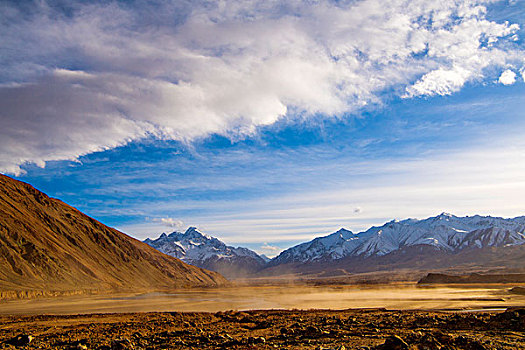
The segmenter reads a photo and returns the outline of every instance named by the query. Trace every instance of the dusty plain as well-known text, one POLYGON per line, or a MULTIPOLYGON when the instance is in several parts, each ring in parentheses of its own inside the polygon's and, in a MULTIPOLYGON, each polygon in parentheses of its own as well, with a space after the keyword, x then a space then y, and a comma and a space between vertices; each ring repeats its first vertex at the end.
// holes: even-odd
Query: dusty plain
POLYGON ((0 348, 61 349, 329 349, 525 349, 525 307, 525 296, 509 292, 510 285, 432 286, 423 287, 410 283, 392 285, 358 286, 282 286, 236 287, 206 290, 182 291, 170 294, 152 294, 105 296, 100 295, 4 301, 0 302, 0 348))

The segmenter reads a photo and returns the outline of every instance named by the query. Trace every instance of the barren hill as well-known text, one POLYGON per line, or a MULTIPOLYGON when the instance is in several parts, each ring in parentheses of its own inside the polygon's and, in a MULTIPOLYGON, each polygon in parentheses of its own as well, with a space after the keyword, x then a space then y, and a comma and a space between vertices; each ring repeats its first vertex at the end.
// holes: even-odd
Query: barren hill
POLYGON ((208 287, 220 285, 227 282, 222 276, 216 273, 185 264, 179 260, 159 252, 151 247, 95 220, 59 200, 51 198, 27 184, 0 174, 0 295, 9 296, 23 291, 29 293, 73 292, 90 290, 130 290, 139 291, 192 287, 208 287))

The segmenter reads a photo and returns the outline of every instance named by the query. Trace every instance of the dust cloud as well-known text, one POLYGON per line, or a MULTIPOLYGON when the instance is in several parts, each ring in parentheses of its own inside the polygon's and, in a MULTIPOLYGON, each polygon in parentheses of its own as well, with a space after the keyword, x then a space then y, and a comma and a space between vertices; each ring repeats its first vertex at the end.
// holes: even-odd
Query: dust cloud
POLYGON ((74 296, 58 298, 43 298, 28 300, 12 300, 0 302, 0 314, 63 314, 145 312, 155 311, 164 312, 172 311, 187 312, 214 312, 230 310, 297 309, 339 309, 362 308, 381 308, 401 310, 418 309, 471 309, 504 308, 511 306, 525 305, 525 296, 508 293, 509 285, 471 286, 448 286, 420 287, 412 283, 394 285, 352 286, 345 285, 337 286, 281 286, 235 287, 216 289, 204 289, 182 290, 166 293, 132 294, 81 296, 74 296))

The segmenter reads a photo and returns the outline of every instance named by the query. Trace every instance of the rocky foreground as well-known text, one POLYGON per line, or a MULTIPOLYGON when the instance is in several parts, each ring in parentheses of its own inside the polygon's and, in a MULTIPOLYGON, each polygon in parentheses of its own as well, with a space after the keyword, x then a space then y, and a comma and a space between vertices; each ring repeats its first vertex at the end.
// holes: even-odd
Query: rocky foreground
POLYGON ((274 349, 516 349, 525 348, 525 309, 510 309, 504 312, 479 313, 420 311, 391 311, 372 309, 335 311, 317 310, 307 311, 291 310, 203 313, 156 313, 106 314, 63 316, 0 316, 0 348, 43 349, 51 348, 70 349, 274 349))

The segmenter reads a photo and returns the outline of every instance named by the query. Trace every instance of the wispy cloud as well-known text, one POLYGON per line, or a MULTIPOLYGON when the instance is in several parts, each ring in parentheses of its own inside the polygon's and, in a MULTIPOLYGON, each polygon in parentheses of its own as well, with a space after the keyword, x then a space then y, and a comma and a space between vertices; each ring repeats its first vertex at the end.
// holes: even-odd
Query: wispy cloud
POLYGON ((257 252, 258 250, 259 254, 264 254, 270 258, 275 256, 279 254, 283 249, 275 246, 269 245, 268 243, 264 243, 264 244, 259 247, 258 246, 257 252))
POLYGON ((253 133, 257 127, 271 124, 286 116, 299 114, 305 117, 341 115, 378 102, 386 90, 407 97, 454 93, 470 82, 493 80, 509 67, 519 71, 523 65, 523 48, 516 39, 519 24, 488 20, 486 6, 496 1, 431 1, 427 0, 407 1, 362 0, 345 3, 300 1, 283 3, 277 1, 159 2, 155 4, 108 2, 99 5, 76 1, 58 8, 45 0, 29 4, 4 3, 1 10, 0 107, 0 171, 19 173, 21 164, 33 162, 40 166, 51 160, 76 159, 81 155, 112 148, 147 137, 188 141, 215 133, 235 139, 253 133))
MULTIPOLYGON (((190 208, 195 209, 180 216, 184 221, 200 227, 210 234, 232 244, 269 244, 281 248, 325 234, 333 232, 341 227, 357 232, 393 219, 424 218, 446 211, 459 215, 483 214, 509 217, 523 215, 522 199, 525 194, 525 157, 522 150, 525 146, 518 135, 465 151, 448 149, 418 157, 391 160, 385 159, 355 161, 348 165, 338 164, 343 168, 339 176, 348 178, 345 183, 331 177, 328 182, 317 182, 317 186, 310 186, 308 179, 302 179, 301 188, 294 191, 280 194, 273 192, 254 198, 245 198, 151 203, 147 209, 157 213, 174 212, 181 213, 190 208)), ((121 229, 138 237, 156 236, 159 229, 150 223, 122 225, 121 229)), ((314 177, 319 178, 318 171, 325 165, 320 163, 311 168, 314 177)))
POLYGON ((167 217, 168 218, 155 218, 151 220, 154 222, 159 222, 165 226, 171 228, 175 230, 180 230, 184 228, 184 222, 180 220, 167 217))

